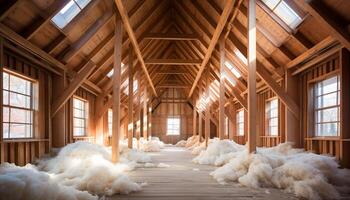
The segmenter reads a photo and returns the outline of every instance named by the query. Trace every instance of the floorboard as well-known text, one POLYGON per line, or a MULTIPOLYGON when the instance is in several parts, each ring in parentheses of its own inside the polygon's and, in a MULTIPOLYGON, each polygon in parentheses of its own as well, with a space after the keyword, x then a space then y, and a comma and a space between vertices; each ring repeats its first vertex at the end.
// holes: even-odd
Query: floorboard
POLYGON ((156 153, 151 153, 153 162, 157 164, 160 163, 164 163, 171 166, 167 168, 139 168, 130 173, 130 177, 137 182, 146 182, 149 184, 144 187, 142 191, 126 195, 116 195, 106 199, 114 200, 118 199, 125 200, 146 200, 150 199, 155 200, 159 199, 174 200, 198 199, 203 200, 223 200, 234 199, 240 200, 253 199, 288 200, 297 199, 294 195, 286 193, 280 190, 271 188, 267 189, 253 189, 239 186, 238 184, 230 183, 225 185, 221 185, 208 174, 216 168, 212 166, 202 165, 198 165, 191 162, 193 156, 189 151, 182 148, 174 147, 167 147, 160 152, 156 153))

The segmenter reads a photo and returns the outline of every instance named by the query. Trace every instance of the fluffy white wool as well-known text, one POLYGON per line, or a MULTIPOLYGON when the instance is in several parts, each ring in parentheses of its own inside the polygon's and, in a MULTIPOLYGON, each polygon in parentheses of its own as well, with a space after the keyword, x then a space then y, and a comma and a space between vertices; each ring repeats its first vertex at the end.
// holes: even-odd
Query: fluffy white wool
POLYGON ((25 200, 40 199, 61 200, 65 199, 68 200, 98 200, 97 196, 93 196, 87 192, 83 192, 71 187, 64 186, 58 183, 51 178, 49 174, 39 171, 33 166, 29 164, 24 167, 19 167, 12 164, 6 163, 0 164, 0 199, 13 200, 25 200))
POLYGON ((174 145, 177 147, 185 147, 186 145, 186 141, 185 140, 181 140, 174 145))
MULTIPOLYGON (((138 142, 136 138, 133 138, 133 148, 136 149, 140 149, 141 151, 148 152, 159 152, 163 147, 164 149, 165 144, 157 137, 149 137, 148 140, 144 139, 145 138, 140 138, 138 142)), ((127 148, 128 140, 127 138, 125 141, 124 139, 121 143, 125 144, 127 148)))
POLYGON ((156 166, 159 168, 168 168, 171 166, 169 165, 164 163, 160 163, 156 166))
MULTIPOLYGON (((256 154, 248 154, 248 151, 240 145, 236 144, 232 145, 233 142, 223 140, 214 142, 203 152, 193 160, 198 163, 207 164, 224 165, 210 174, 220 183, 224 183, 227 181, 236 181, 245 186, 256 188, 261 187, 272 187, 284 189, 288 192, 292 192, 299 197, 310 199, 334 199, 339 198, 339 193, 336 189, 338 185, 350 185, 350 171, 345 169, 339 169, 336 160, 332 157, 305 152, 299 149, 292 149, 291 144, 285 143, 272 148, 258 148, 256 154)), ((344 190, 350 191, 348 186, 347 188, 341 187, 344 190)))
POLYGON ((59 151, 56 157, 43 159, 37 161, 38 167, 29 164, 24 167, 18 167, 12 164, 2 164, 0 167, 0 188, 1 198, 6 196, 6 199, 70 199, 74 200, 87 199, 98 199, 91 194, 104 195, 112 195, 118 193, 127 193, 140 190, 142 185, 136 183, 129 179, 126 172, 134 169, 138 162, 151 162, 151 158, 143 152, 134 149, 130 150, 125 144, 121 143, 120 148, 121 155, 120 162, 116 164, 111 163, 111 149, 91 143, 83 142, 77 142, 66 146, 59 151))
POLYGON ((193 159, 193 162, 200 164, 210 164, 214 165, 217 160, 222 158, 220 157, 223 156, 231 152, 233 152, 244 149, 244 146, 240 145, 229 140, 219 140, 215 138, 209 142, 208 147, 205 151, 201 151, 199 155, 193 159))
POLYGON ((112 195, 118 193, 126 194, 131 192, 140 190, 141 186, 129 179, 125 172, 132 170, 136 166, 136 162, 149 162, 151 158, 143 153, 136 150, 130 150, 126 148, 121 148, 121 160, 119 163, 115 164, 111 162, 111 153, 109 148, 94 144, 85 142, 77 142, 66 146, 60 151, 56 157, 46 160, 41 160, 37 163, 39 168, 52 174, 52 179, 64 185, 73 187, 79 190, 87 191, 93 194, 106 195, 112 195))

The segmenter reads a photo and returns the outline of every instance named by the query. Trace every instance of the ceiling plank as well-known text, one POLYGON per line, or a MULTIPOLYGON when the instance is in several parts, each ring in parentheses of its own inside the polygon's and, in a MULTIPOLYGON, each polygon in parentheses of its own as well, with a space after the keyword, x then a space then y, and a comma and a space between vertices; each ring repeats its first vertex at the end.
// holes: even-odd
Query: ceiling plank
POLYGON ((139 61, 148 81, 155 96, 157 97, 157 93, 154 86, 152 81, 150 77, 143 59, 136 37, 130 23, 129 18, 125 9, 123 5, 121 0, 115 0, 115 4, 116 4, 120 14, 126 30, 129 36, 129 38, 134 47, 134 49, 139 61))
POLYGON ((294 1, 301 7, 304 8, 308 12, 321 24, 326 27, 330 31, 331 35, 337 39, 349 50, 350 50, 350 35, 348 31, 342 25, 338 23, 337 19, 333 17, 331 17, 330 9, 326 7, 322 1, 311 1, 308 3, 303 0, 296 0, 298 1, 294 1))
POLYGON ((170 65, 198 65, 202 63, 202 60, 198 59, 173 59, 167 58, 165 59, 147 59, 145 60, 145 64, 153 64, 170 65))
POLYGON ((209 46, 202 63, 198 73, 190 91, 188 98, 190 98, 193 93, 194 89, 195 89, 198 82, 206 66, 218 40, 222 32, 232 10, 234 2, 232 1, 234 0, 227 0, 226 5, 225 3, 225 8, 222 13, 220 17, 219 21, 216 28, 211 40, 209 46))
POLYGON ((187 40, 198 40, 198 35, 196 34, 187 34, 169 33, 149 33, 145 35, 144 39, 149 39, 166 40, 178 40, 182 41, 187 40))

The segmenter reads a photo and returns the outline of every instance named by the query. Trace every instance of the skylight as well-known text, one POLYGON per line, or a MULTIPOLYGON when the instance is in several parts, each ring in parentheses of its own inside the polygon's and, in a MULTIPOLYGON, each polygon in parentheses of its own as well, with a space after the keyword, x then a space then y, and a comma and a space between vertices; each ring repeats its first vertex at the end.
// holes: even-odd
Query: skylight
POLYGON ((58 28, 63 29, 68 23, 72 21, 72 19, 78 15, 81 11, 82 9, 86 7, 91 0, 71 0, 54 16, 51 20, 58 28))
POLYGON ((294 29, 301 23, 302 19, 284 0, 262 0, 265 4, 267 6, 284 22, 292 29, 294 29))
MULTIPOLYGON (((107 77, 111 78, 114 73, 114 69, 113 68, 108 72, 107 77)), ((121 67, 122 67, 121 73, 123 73, 125 69, 124 65, 125 64, 121 63, 121 67)))
POLYGON ((232 63, 226 60, 225 62, 225 66, 238 78, 242 77, 241 76, 240 72, 235 68, 237 67, 234 67, 232 63))

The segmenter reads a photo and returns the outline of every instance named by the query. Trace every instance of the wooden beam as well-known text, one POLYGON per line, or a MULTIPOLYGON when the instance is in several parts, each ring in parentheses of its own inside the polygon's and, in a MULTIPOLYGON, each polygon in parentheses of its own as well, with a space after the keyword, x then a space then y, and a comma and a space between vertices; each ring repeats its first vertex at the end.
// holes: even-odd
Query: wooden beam
POLYGON ((199 59, 146 59, 145 62, 145 64, 151 64, 168 65, 197 65, 201 64, 202 61, 199 59))
POLYGON ((225 52, 225 38, 223 37, 221 37, 219 43, 220 63, 220 75, 219 89, 219 128, 218 126, 219 134, 219 138, 220 140, 224 139, 225 135, 225 113, 224 115, 225 109, 224 105, 225 97, 225 52))
POLYGON ((313 16, 318 22, 329 30, 331 35, 335 38, 338 39, 350 52, 350 35, 346 28, 342 25, 338 23, 340 22, 334 17, 333 16, 329 8, 321 1, 311 1, 309 0, 309 4, 303 0, 298 0, 296 1, 295 1, 299 6, 303 8, 313 16))
POLYGON ((94 22, 95 23, 91 25, 87 31, 85 31, 83 35, 75 42, 71 45, 66 53, 62 56, 62 60, 66 63, 68 63, 83 47, 85 45, 90 41, 92 37, 96 35, 99 30, 112 19, 113 15, 113 13, 112 12, 108 12, 94 22))
POLYGON ((330 36, 329 36, 327 37, 317 44, 300 55, 286 64, 285 68, 288 69, 292 68, 305 61, 316 54, 320 51, 328 47, 336 41, 330 36))
POLYGON ((133 147, 133 132, 134 134, 133 108, 134 92, 133 85, 133 81, 134 69, 133 71, 134 51, 132 45, 133 44, 129 44, 129 52, 128 73, 128 96, 129 94, 128 103, 128 148, 132 149, 131 148, 133 147))
POLYGON ((156 88, 173 88, 182 89, 192 87, 189 85, 173 85, 169 84, 171 85, 167 85, 163 84, 165 85, 156 85, 156 88))
POLYGON ((18 7, 21 2, 21 0, 6 0, 7 2, 5 6, 4 4, 4 6, 0 8, 0 21, 4 20, 10 13, 18 7))
POLYGON ((256 82, 256 27, 256 4, 255 0, 248 0, 248 153, 252 153, 256 152, 256 141, 257 131, 256 127, 257 119, 257 113, 256 82))
POLYGON ((112 129, 112 137, 111 141, 112 151, 112 162, 114 163, 119 162, 119 149, 120 127, 120 110, 121 112, 120 103, 121 71, 121 61, 122 47, 123 27, 121 18, 117 15, 115 15, 115 32, 114 55, 114 62, 113 85, 113 101, 112 108, 113 112, 112 129))
POLYGON ((205 96, 207 105, 206 103, 205 108, 205 143, 206 147, 208 146, 210 135, 210 116, 211 118, 210 109, 211 105, 210 96, 211 95, 210 90, 210 83, 209 79, 210 73, 209 71, 211 70, 207 70, 210 68, 207 68, 205 77, 206 81, 205 96))
POLYGON ((81 72, 79 72, 76 76, 71 82, 68 87, 66 87, 63 93, 57 98, 53 101, 52 106, 52 117, 54 117, 58 110, 69 100, 76 90, 80 87, 90 74, 96 66, 92 61, 91 61, 87 63, 81 72))
POLYGON ((147 88, 145 85, 144 89, 143 102, 143 119, 142 117, 143 124, 142 122, 143 126, 143 137, 146 141, 148 139, 147 132, 147 105, 147 88))
POLYGON ((170 33, 149 33, 145 35, 144 39, 151 39, 156 40, 154 39, 161 40, 198 40, 198 35, 196 34, 188 34, 170 33))
POLYGON ((222 13, 219 20, 216 28, 212 37, 208 48, 204 58, 201 65, 198 73, 190 91, 188 98, 190 98, 193 93, 200 78, 202 73, 203 73, 204 69, 208 62, 210 57, 211 57, 212 53, 214 50, 218 40, 224 28, 228 18, 232 10, 234 2, 233 0, 227 0, 222 13))
POLYGON ((124 25, 125 28, 129 36, 130 41, 133 45, 135 50, 135 52, 140 63, 142 68, 144 71, 146 78, 148 81, 154 94, 156 97, 158 96, 148 72, 144 61, 138 44, 136 37, 133 31, 130 23, 129 18, 125 9, 123 5, 122 0, 115 0, 115 4, 116 4, 123 21, 124 25))
POLYGON ((193 130, 193 136, 195 136, 197 132, 197 110, 195 104, 196 106, 196 100, 194 101, 193 112, 193 126, 192 124, 193 130))
MULTIPOLYGON (((300 116, 299 117, 300 110, 299 112, 299 107, 291 97, 279 86, 264 67, 260 66, 257 68, 257 72, 259 76, 274 92, 279 98, 287 107, 293 114, 298 120, 300 116)), ((248 108, 249 110, 249 105, 248 108)))

